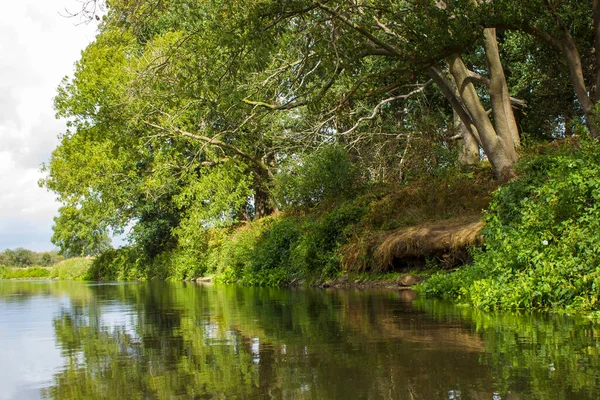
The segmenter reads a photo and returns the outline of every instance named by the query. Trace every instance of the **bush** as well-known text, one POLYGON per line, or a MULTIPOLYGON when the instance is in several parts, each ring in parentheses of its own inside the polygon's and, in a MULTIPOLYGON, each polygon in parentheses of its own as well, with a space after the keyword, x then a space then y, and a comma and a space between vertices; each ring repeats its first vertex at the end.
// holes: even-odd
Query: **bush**
POLYGON ((304 227, 303 234, 292 255, 295 268, 302 271, 308 275, 330 276, 338 272, 341 262, 340 247, 347 242, 349 234, 349 227, 358 222, 366 212, 365 208, 346 202, 326 214, 319 220, 306 222, 304 227))
POLYGON ((138 250, 132 247, 125 247, 123 248, 106 250, 94 259, 87 274, 87 279, 94 280, 104 280, 108 281, 119 280, 127 280, 144 279, 146 276, 146 265, 144 257, 140 254, 138 250))
POLYGON ((283 171, 277 175, 274 192, 279 204, 296 206, 313 205, 325 199, 347 198, 356 192, 358 179, 358 174, 345 149, 337 144, 322 147, 311 153, 302 157, 298 160, 289 161, 283 171))
POLYGON ((339 247, 347 241, 349 227, 358 222, 364 213, 364 208, 345 203, 313 220, 303 220, 293 217, 275 216, 256 221, 241 229, 228 240, 221 242, 219 246, 208 250, 211 259, 216 260, 217 281, 228 283, 238 282, 243 284, 275 286, 289 283, 295 279, 319 280, 338 272, 340 264, 339 247))
POLYGON ((86 258, 72 258, 63 261, 50 268, 51 273, 50 278, 57 278, 61 280, 88 280, 88 272, 93 260, 86 258))
POLYGON ((206 271, 205 266, 195 252, 191 250, 176 249, 159 255, 152 260, 148 265, 148 277, 152 279, 158 279, 175 281, 190 280, 204 275, 206 271))
POLYGON ((51 274, 51 270, 47 268, 37 267, 22 267, 12 268, 0 266, 0 279, 26 279, 45 278, 49 278, 51 274))
POLYGON ((428 295, 466 301, 482 309, 557 309, 590 311, 600 309, 599 295, 600 283, 600 187, 600 151, 597 142, 582 138, 579 148, 569 143, 566 148, 558 147, 549 154, 529 156, 521 165, 520 178, 501 188, 495 193, 493 202, 485 214, 487 225, 484 231, 486 247, 474 253, 474 265, 450 275, 435 277, 422 285, 421 290, 428 295))
POLYGON ((291 259, 291 255, 298 242, 300 234, 297 227, 297 222, 289 219, 281 219, 271 224, 258 238, 253 256, 249 263, 250 270, 249 273, 252 274, 270 270, 281 269, 285 271, 290 275, 294 275, 291 259))

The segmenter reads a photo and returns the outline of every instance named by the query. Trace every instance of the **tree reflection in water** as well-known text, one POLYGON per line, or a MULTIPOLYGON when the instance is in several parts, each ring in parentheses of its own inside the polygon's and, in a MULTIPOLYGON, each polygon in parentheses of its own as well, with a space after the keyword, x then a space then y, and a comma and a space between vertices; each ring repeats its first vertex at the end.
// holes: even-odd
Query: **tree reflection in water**
POLYGON ((586 320, 565 317, 505 314, 487 314, 419 300, 412 303, 406 292, 333 291, 139 283, 112 285, 76 285, 71 289, 60 289, 71 298, 54 320, 54 332, 66 364, 42 395, 52 399, 172 399, 178 398, 367 399, 593 399, 599 386, 598 325, 586 320))

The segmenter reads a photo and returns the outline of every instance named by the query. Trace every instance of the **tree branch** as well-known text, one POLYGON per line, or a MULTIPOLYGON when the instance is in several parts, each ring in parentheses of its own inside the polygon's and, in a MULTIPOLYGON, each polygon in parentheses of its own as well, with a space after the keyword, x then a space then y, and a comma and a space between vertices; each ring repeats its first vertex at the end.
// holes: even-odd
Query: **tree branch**
MULTIPOLYGON (((280 105, 272 104, 260 101, 256 101, 245 98, 242 101, 247 104, 266 108, 277 111, 282 110, 288 110, 306 105, 311 101, 308 99, 297 101, 293 100, 287 103, 280 105)), ((343 72, 343 69, 336 65, 336 69, 333 75, 317 93, 315 97, 315 100, 321 99, 333 84, 338 76, 343 72)))
POLYGON ((193 139, 214 146, 218 147, 224 150, 228 150, 234 154, 250 162, 258 168, 261 172, 266 173, 269 178, 273 178, 273 175, 269 168, 260 160, 246 153, 235 146, 217 139, 209 137, 188 132, 174 126, 169 128, 152 123, 148 121, 143 121, 146 125, 162 131, 170 132, 174 132, 181 136, 193 139))
MULTIPOLYGON (((489 89, 490 85, 490 79, 480 74, 470 70, 468 72, 470 78, 482 84, 489 89)), ((510 97, 511 104, 518 107, 522 108, 526 107, 526 103, 524 100, 512 97, 510 97)))
POLYGON ((314 3, 320 8, 327 13, 340 20, 347 25, 377 45, 381 48, 387 50, 391 54, 397 57, 402 57, 401 53, 398 49, 391 45, 379 39, 367 30, 349 19, 338 12, 332 8, 325 5, 319 2, 314 3))
POLYGON ((382 106, 396 100, 409 98, 410 97, 425 90, 429 86, 433 83, 433 80, 429 80, 429 81, 419 87, 419 88, 412 91, 410 93, 396 96, 385 99, 378 103, 373 110, 370 116, 362 117, 356 122, 354 126, 344 132, 340 133, 342 135, 346 135, 353 132, 359 127, 362 122, 372 120, 377 116, 382 106))

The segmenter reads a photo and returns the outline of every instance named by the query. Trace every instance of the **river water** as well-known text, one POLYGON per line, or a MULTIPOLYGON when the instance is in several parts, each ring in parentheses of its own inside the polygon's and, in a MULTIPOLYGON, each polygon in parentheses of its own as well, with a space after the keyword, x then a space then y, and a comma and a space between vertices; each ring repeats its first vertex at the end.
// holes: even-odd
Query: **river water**
POLYGON ((414 300, 411 292, 381 291, 251 288, 232 286, 154 283, 90 283, 47 281, 0 281, 0 399, 7 399, 335 399, 487 399, 600 399, 600 326, 586 319, 544 315, 488 314, 428 301, 414 300))

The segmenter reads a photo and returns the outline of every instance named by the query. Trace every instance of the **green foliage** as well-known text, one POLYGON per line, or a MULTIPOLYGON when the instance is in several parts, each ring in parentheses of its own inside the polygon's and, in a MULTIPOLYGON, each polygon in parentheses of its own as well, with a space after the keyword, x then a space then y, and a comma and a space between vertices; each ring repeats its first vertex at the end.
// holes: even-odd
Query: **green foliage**
POLYGON ((313 219, 301 219, 297 217, 272 217, 259 221, 241 229, 229 240, 223 242, 218 248, 207 250, 210 252, 215 251, 219 253, 218 261, 216 265, 217 281, 230 283, 235 282, 252 285, 266 285, 271 286, 289 283, 295 280, 320 280, 338 273, 340 266, 339 249, 347 240, 352 226, 364 215, 364 209, 349 202, 346 203, 313 219))
POLYGON ((87 274, 87 279, 112 281, 123 280, 173 280, 177 281, 188 280, 205 275, 205 265, 201 263, 199 256, 194 251, 180 248, 162 252, 154 257, 149 257, 141 248, 134 246, 128 246, 113 250, 109 250, 94 258, 87 274))
POLYGON ((55 279, 66 280, 89 280, 88 273, 92 263, 92 259, 80 257, 78 258, 70 258, 59 263, 50 269, 51 272, 50 277, 55 279))
POLYGON ((87 274, 88 279, 95 280, 108 280, 106 281, 122 280, 143 279, 146 271, 146 265, 138 250, 132 247, 125 247, 106 251, 94 258, 87 274))
POLYGON ((42 267, 47 267, 52 264, 52 256, 48 253, 44 253, 40 259, 40 263, 42 267))
POLYGON ((172 232, 178 239, 178 243, 183 247, 191 249, 198 249, 202 244, 202 238, 208 228, 230 226, 236 219, 251 195, 251 178, 245 173, 246 165, 234 164, 227 164, 218 166, 207 171, 199 177, 193 175, 188 177, 189 181, 182 189, 180 194, 175 198, 175 204, 181 209, 186 209, 185 216, 177 227, 172 232))
POLYGON ((297 229, 296 221, 273 217, 268 217, 242 228, 228 240, 221 242, 219 247, 213 249, 209 248, 208 252, 214 251, 218 252, 217 264, 212 267, 217 274, 217 281, 228 283, 238 282, 251 285, 267 285, 271 286, 289 283, 295 273, 290 261, 291 248, 296 245, 299 233, 297 229))
POLYGON ((349 238, 355 224, 359 222, 366 212, 365 207, 346 202, 314 221, 308 221, 304 227, 304 233, 295 249, 293 256, 297 268, 309 274, 319 274, 323 276, 329 276, 339 271, 341 256, 339 251, 341 247, 349 238))
MULTIPOLYGON (((440 87, 428 83, 436 67, 446 74, 448 55, 457 51, 473 71, 492 77, 482 41, 482 27, 498 26, 499 47, 513 95, 521 96, 533 110, 521 113, 519 123, 534 138, 567 136, 571 121, 584 117, 567 82, 570 72, 548 42, 560 42, 569 31, 581 54, 582 71, 588 83, 596 69, 590 34, 593 21, 590 2, 567 2, 555 9, 540 0, 516 3, 511 0, 489 2, 375 1, 357 4, 336 0, 307 6, 306 1, 220 1, 176 0, 160 4, 112 0, 95 41, 84 50, 73 76, 63 79, 54 102, 57 116, 68 119, 68 128, 44 169, 48 176, 40 183, 55 193, 62 205, 56 218, 52 240, 65 256, 98 254, 88 275, 95 279, 189 279, 213 272, 223 280, 259 284, 281 284, 302 277, 323 277, 339 272, 341 246, 347 242, 352 230, 368 243, 370 233, 464 215, 476 219, 489 200, 490 174, 485 168, 460 169, 455 111, 464 111, 465 100, 453 109, 440 87), (128 231, 129 247, 111 250, 109 234, 128 231), (365 187, 390 186, 383 194, 367 193, 364 207, 351 202, 365 187), (256 222, 276 208, 288 213, 256 222)), ((463 293, 450 284, 448 291, 484 303, 486 290, 502 297, 505 283, 476 270, 488 266, 490 276, 498 277, 491 254, 506 256, 514 275, 531 273, 527 263, 541 264, 564 253, 580 259, 593 260, 585 228, 577 234, 568 227, 584 223, 593 232, 594 212, 580 210, 596 200, 585 185, 596 170, 580 173, 581 182, 570 180, 567 186, 551 175, 564 176, 566 169, 549 158, 540 158, 527 165, 523 177, 498 193, 488 218, 488 252, 478 254, 478 265, 464 277, 480 289, 463 293)), ((527 286, 506 294, 514 297, 511 307, 558 305, 574 302, 584 285, 552 296, 543 290, 534 301, 518 300, 538 283, 521 279, 527 286)), ((477 87, 480 106, 489 109, 492 93, 483 85, 477 87)), ((368 264, 369 252, 359 253, 362 266, 368 264)), ((495 142, 494 133, 488 140, 483 135, 481 143, 495 142)), ((18 264, 33 265, 25 256, 18 264)))
MULTIPOLYGON (((297 226, 297 222, 293 220, 282 219, 275 221, 266 228, 257 239, 253 256, 249 265, 248 277, 246 280, 250 283, 258 283, 265 279, 263 271, 271 271, 279 269, 289 277, 294 275, 295 272, 291 261, 291 255, 297 243, 300 233, 297 226)), ((275 277, 270 275, 266 278, 269 283, 274 283, 275 277)))
POLYGON ((88 270, 92 261, 86 258, 74 258, 62 261, 50 267, 41 267, 37 266, 24 268, 22 267, 9 268, 11 267, 0 266, 0 279, 35 279, 39 278, 67 280, 83 280, 88 279, 88 270))
POLYGON ((6 266, 21 267, 25 267, 32 266, 37 260, 37 255, 33 251, 22 248, 18 248, 14 250, 8 249, 4 250, 4 255, 6 259, 5 264, 6 266))
POLYGON ((9 267, 21 267, 19 268, 34 266, 38 266, 47 267, 53 264, 55 264, 63 260, 63 257, 59 255, 57 251, 37 253, 23 248, 18 248, 16 249, 7 249, 3 252, 0 253, 0 264, 9 267))
POLYGON ((571 143, 560 146, 549 153, 530 156, 523 163, 520 178, 501 188, 494 194, 494 200, 486 213, 485 248, 474 253, 474 265, 446 276, 437 276, 423 284, 421 290, 428 295, 468 302, 482 309, 556 309, 590 311, 600 309, 598 290, 600 286, 600 215, 600 150, 595 140, 581 139, 578 150, 571 143))
POLYGON ((176 249, 169 252, 165 252, 148 262, 148 272, 147 277, 150 279, 157 279, 175 281, 190 280, 204 275, 206 271, 205 267, 197 253, 191 250, 180 249, 176 249))
POLYGON ((0 266, 0 279, 26 279, 47 278, 51 278, 51 269, 41 267, 13 268, 2 266, 0 266))
POLYGON ((81 257, 91 255, 95 255, 111 248, 111 240, 108 234, 106 227, 100 228, 103 224, 96 220, 95 216, 86 215, 82 210, 72 206, 62 206, 59 211, 59 216, 54 218, 53 235, 51 238, 52 243, 60 248, 60 254, 66 257, 81 257))
POLYGON ((304 205, 313 205, 323 200, 346 198, 356 193, 358 188, 359 176, 355 165, 350 159, 348 152, 342 147, 338 145, 326 145, 296 160, 290 160, 281 173, 277 175, 275 187, 276 196, 281 204, 297 206, 304 205))

